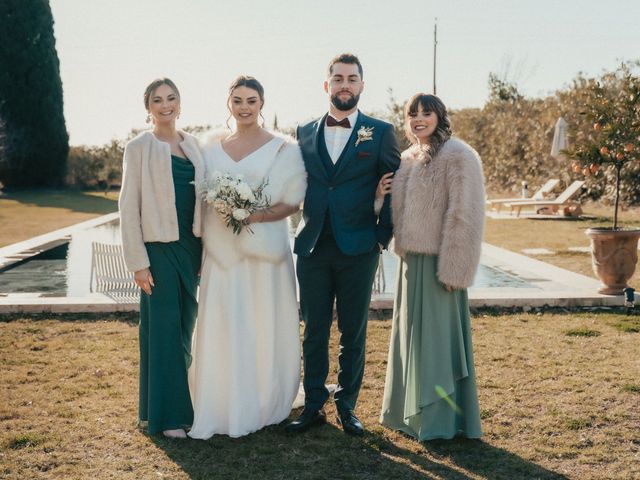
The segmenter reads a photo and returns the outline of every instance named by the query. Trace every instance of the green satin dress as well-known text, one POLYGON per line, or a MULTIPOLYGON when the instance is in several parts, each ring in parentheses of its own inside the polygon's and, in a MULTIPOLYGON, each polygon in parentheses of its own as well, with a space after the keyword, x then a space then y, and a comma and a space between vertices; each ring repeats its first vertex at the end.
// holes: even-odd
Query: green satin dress
POLYGON ((390 347, 389 352, 382 410, 380 421, 384 425, 412 436, 421 441, 440 438, 448 439, 458 436, 477 439, 482 435, 473 357, 467 289, 446 291, 437 279, 437 256, 409 253, 399 262, 390 347))
POLYGON ((140 349, 140 379, 139 418, 142 426, 147 425, 148 433, 152 434, 165 430, 190 427, 193 420, 193 410, 188 386, 187 371, 191 363, 191 342, 197 314, 197 289, 202 250, 200 239, 194 236, 192 229, 194 216, 195 194, 193 165, 189 160, 171 155, 172 170, 180 240, 172 242, 149 242, 145 244, 155 285, 151 295, 141 294, 139 335, 140 349))

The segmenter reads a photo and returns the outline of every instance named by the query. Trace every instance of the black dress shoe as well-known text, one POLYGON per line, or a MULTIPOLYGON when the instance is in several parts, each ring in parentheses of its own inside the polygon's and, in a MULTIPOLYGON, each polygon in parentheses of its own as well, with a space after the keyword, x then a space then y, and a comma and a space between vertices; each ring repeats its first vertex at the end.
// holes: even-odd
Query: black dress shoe
POLYGON ((318 426, 326 423, 326 415, 323 409, 318 410, 305 408, 299 417, 288 424, 285 428, 286 431, 292 433, 300 433, 305 431, 314 426, 318 426))
POLYGON ((337 421, 339 425, 341 425, 345 433, 352 435, 360 436, 364 433, 364 429, 360 421, 355 415, 352 410, 346 410, 342 411, 338 411, 337 417, 337 421))

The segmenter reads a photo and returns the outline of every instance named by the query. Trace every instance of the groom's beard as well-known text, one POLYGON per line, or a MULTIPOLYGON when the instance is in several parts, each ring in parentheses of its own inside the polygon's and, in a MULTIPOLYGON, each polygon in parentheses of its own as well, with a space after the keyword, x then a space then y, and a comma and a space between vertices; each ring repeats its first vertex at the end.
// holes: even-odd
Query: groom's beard
POLYGON ((343 111, 348 111, 352 109, 358 105, 360 95, 351 96, 348 100, 342 101, 338 96, 339 94, 344 92, 340 92, 330 97, 331 102, 338 110, 343 111))

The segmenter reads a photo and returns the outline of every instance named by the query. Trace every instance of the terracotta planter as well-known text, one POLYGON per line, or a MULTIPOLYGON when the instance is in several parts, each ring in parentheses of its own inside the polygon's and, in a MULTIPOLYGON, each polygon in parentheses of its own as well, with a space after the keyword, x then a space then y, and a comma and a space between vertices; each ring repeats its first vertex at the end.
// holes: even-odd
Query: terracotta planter
POLYGON ((592 261, 593 270, 604 286, 597 291, 601 294, 618 295, 623 294, 623 289, 627 287, 627 281, 633 276, 636 266, 638 254, 638 240, 640 236, 640 230, 614 230, 606 228, 590 228, 585 233, 591 239, 592 261))

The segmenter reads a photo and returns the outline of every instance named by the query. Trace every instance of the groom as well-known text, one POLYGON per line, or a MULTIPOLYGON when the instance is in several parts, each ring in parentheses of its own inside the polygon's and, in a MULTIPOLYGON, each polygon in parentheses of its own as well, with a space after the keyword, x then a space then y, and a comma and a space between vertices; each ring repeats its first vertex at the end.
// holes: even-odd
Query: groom
POLYGON ((300 417, 287 425, 287 432, 301 432, 327 421, 323 406, 330 396, 325 384, 329 369, 328 347, 335 299, 340 342, 338 383, 334 395, 338 413, 337 420, 347 434, 361 435, 363 428, 354 411, 364 372, 366 329, 372 286, 381 250, 387 247, 392 235, 389 195, 386 199, 378 216, 374 211, 375 192, 380 178, 386 173, 395 171, 400 164, 399 151, 393 125, 367 116, 357 110, 359 98, 364 87, 362 66, 354 54, 341 54, 330 62, 324 88, 330 99, 328 115, 297 128, 297 138, 302 151, 308 176, 308 185, 304 202, 303 225, 296 238, 294 250, 297 255, 297 274, 300 290, 300 305, 305 328, 303 344, 305 407, 300 417))

